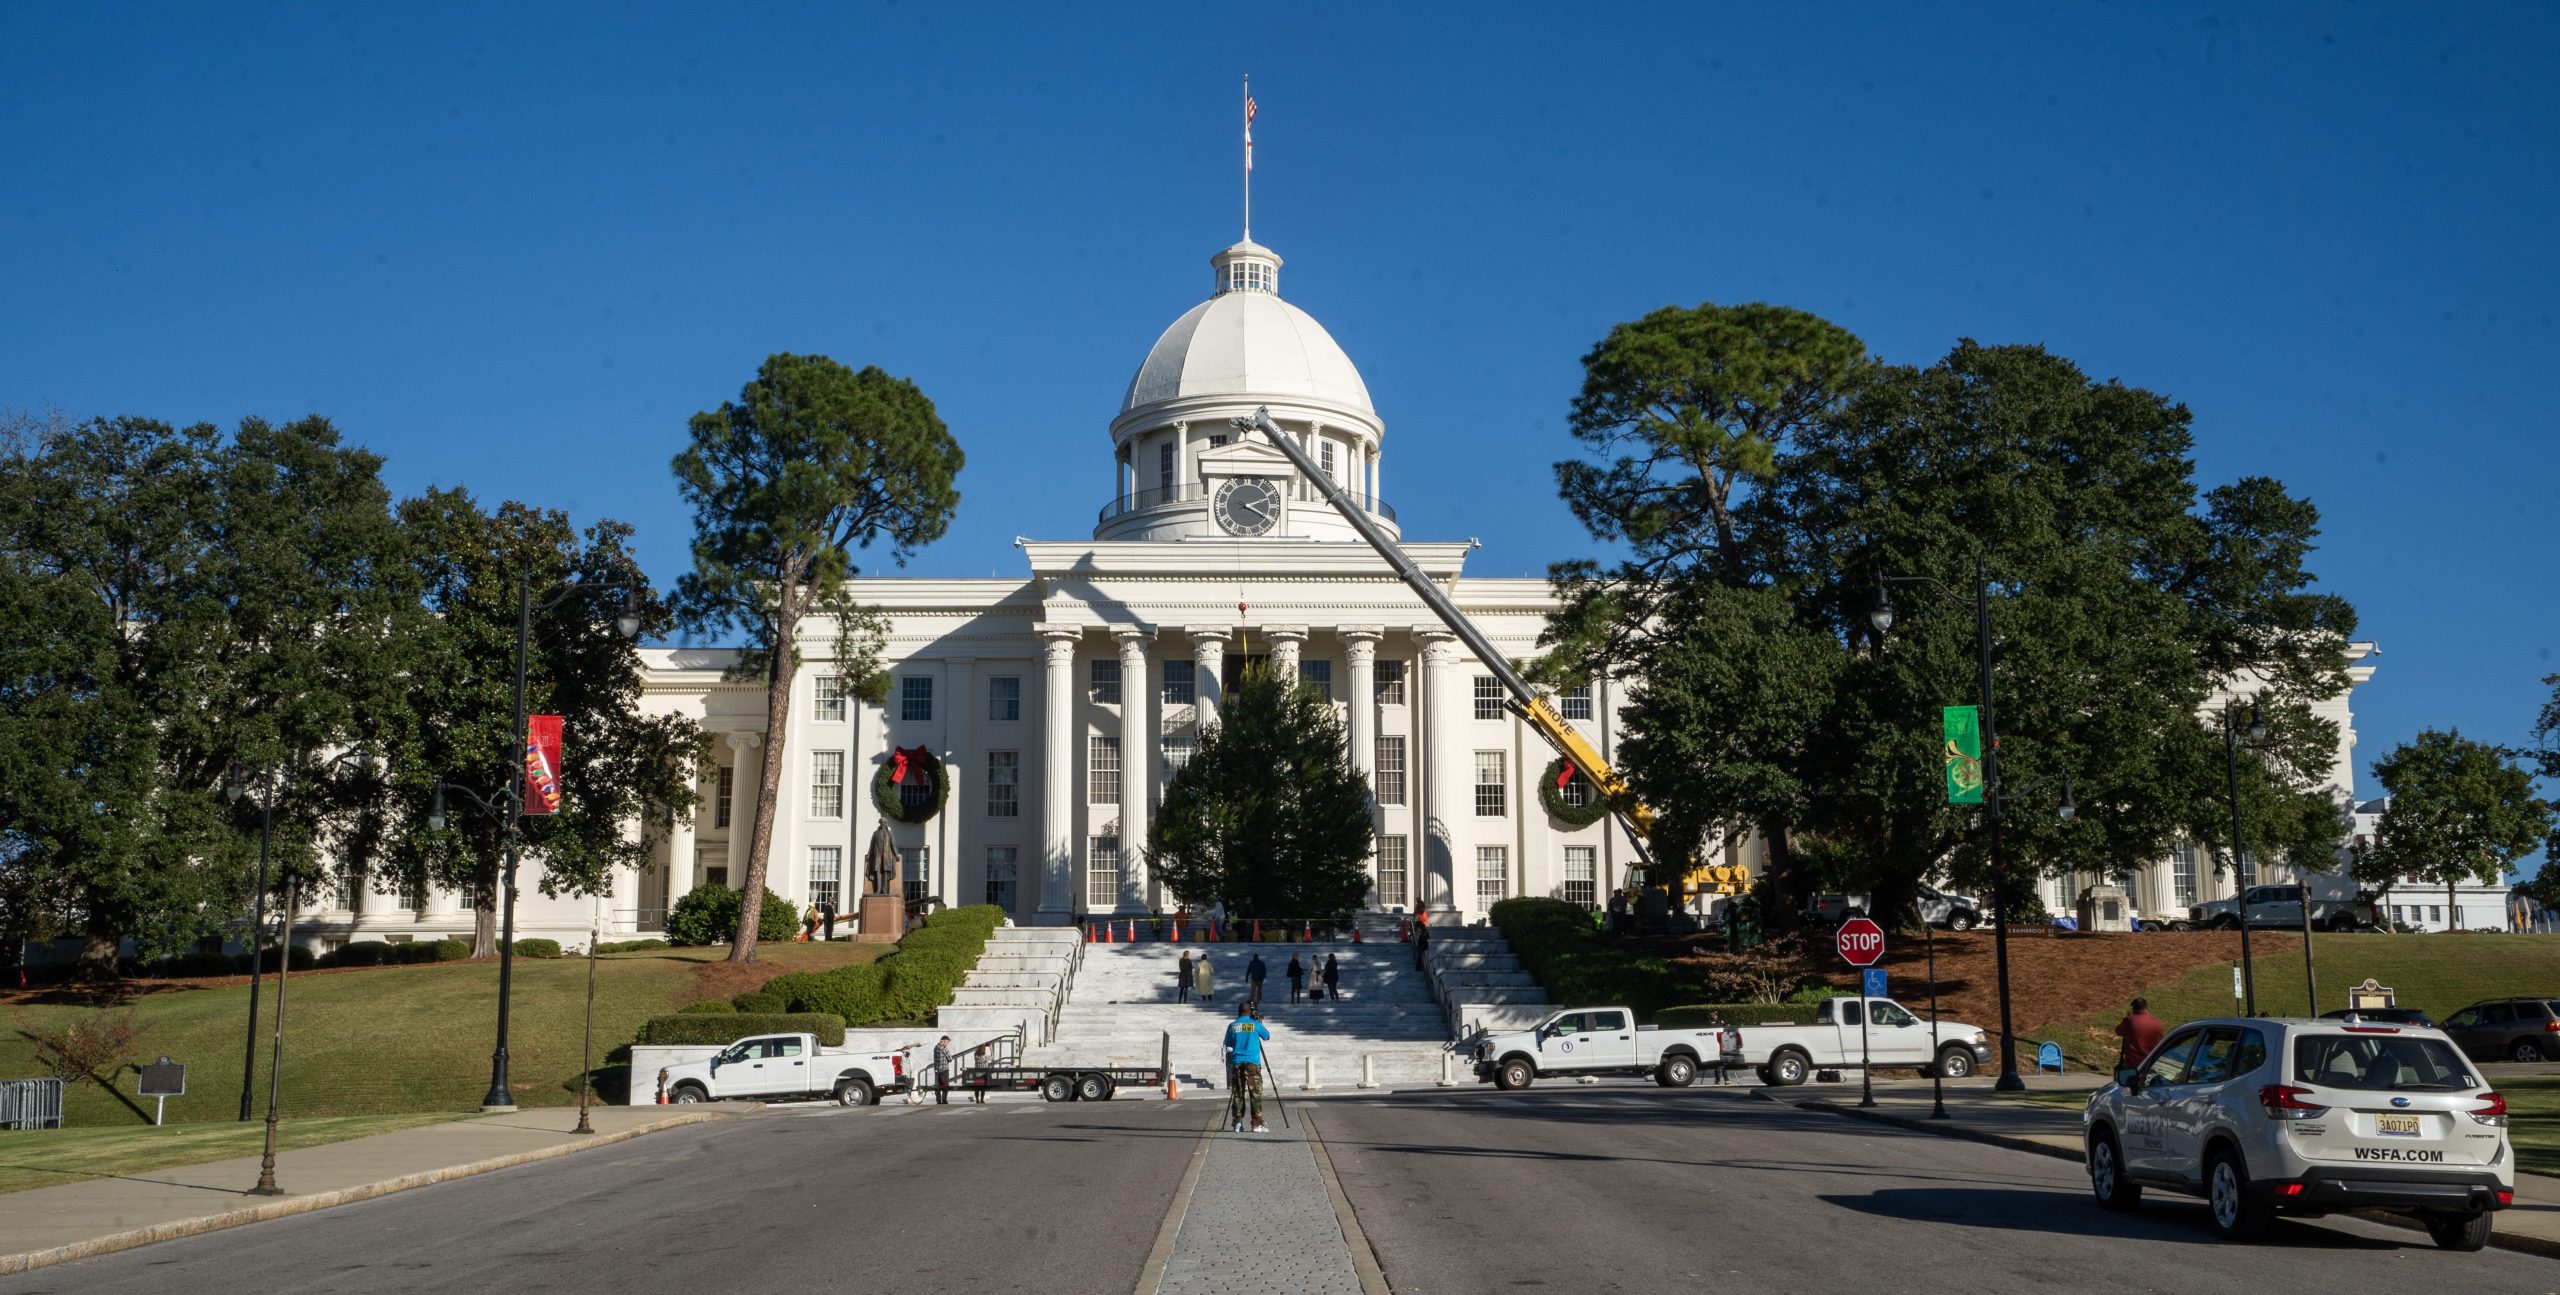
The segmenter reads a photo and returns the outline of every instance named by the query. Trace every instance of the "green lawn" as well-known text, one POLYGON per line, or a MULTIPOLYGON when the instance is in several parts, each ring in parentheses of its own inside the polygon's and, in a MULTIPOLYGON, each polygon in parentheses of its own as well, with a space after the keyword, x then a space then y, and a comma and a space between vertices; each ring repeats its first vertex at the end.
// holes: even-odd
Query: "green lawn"
MULTIPOLYGON (((2313 942, 2323 1012, 2347 1006, 2347 988, 2369 978, 2396 990, 2398 1005, 2423 1009, 2439 1020, 2478 999, 2519 994, 2560 993, 2560 937, 2502 935, 2447 935, 2321 934, 2313 942)), ((2150 999, 2152 1012, 2170 1025, 2205 1016, 2236 1015, 2240 1008, 2231 991, 2231 963, 2196 970, 2172 982, 2137 990, 2150 999)), ((2111 1068, 2118 1045, 2111 1032, 2123 1009, 2117 1008, 2033 1032, 2034 1039, 2060 1042, 2077 1067, 2111 1068)), ((2303 1015, 2307 1000, 2302 956, 2298 952, 2254 961, 2259 1011, 2273 1015, 2303 1015)))
MULTIPOLYGON (((201 1123, 152 1128, 77 1128, 0 1134, 0 1194, 116 1175, 128 1175, 261 1153, 264 1137, 263 1119, 247 1123, 201 1123)), ((463 1111, 282 1120, 278 1129, 279 1150, 324 1144, 461 1118, 463 1111)))
MULTIPOLYGON (((497 964, 493 961, 294 975, 287 997, 283 1105, 289 1121, 311 1117, 475 1110, 488 1087, 495 1023, 497 964)), ((247 1021, 247 988, 167 989, 138 996, 133 1005, 146 1026, 138 1044, 144 1061, 165 1055, 188 1066, 188 1093, 167 1104, 170 1123, 232 1120, 237 1115, 247 1021)), ((510 1051, 512 1088, 520 1106, 562 1105, 576 1101, 587 968, 585 959, 515 959, 510 1051)), ((725 947, 610 954, 598 960, 594 1060, 602 1071, 609 1051, 631 1041, 642 1021, 704 996, 725 997, 735 989, 712 993, 696 970, 725 958, 725 947)), ((130 1068, 117 1077, 117 1093, 85 1082, 65 1089, 66 1127, 148 1125, 151 1103, 134 1096, 135 1074, 130 1068)), ((757 969, 771 972, 816 969, 877 958, 890 945, 835 943, 771 943, 760 948, 757 969)), ((85 1008, 30 1004, 0 1027, 0 1077, 41 1075, 18 1019, 53 1029, 85 1008)), ((261 996, 256 1092, 262 1100, 276 995, 272 977, 261 996)))

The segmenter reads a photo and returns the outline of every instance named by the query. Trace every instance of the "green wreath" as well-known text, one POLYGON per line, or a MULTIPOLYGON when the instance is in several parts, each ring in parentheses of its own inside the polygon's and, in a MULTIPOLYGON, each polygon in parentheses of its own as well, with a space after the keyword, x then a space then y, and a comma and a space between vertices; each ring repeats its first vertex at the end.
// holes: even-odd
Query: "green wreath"
POLYGON ((1579 828, 1599 821, 1609 813, 1609 806, 1596 785, 1591 783, 1586 771, 1576 769, 1574 777, 1593 789, 1589 803, 1578 806, 1565 802, 1558 780, 1565 767, 1565 760, 1559 756, 1546 766, 1539 784, 1539 794, 1543 807, 1548 815, 1569 827, 1579 828))
POLYGON ((878 766, 872 781, 872 793, 875 805, 888 820, 904 823, 923 823, 941 811, 947 804, 950 788, 943 764, 929 749, 920 746, 910 749, 909 777, 923 776, 930 779, 933 789, 929 803, 909 809, 901 797, 901 785, 891 780, 896 761, 894 754, 878 766))

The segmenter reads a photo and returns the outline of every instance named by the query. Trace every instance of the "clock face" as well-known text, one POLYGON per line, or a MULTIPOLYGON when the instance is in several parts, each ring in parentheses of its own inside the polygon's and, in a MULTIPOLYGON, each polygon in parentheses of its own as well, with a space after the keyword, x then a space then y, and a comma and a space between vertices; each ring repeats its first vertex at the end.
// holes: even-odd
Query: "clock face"
POLYGON ((1277 524, 1281 501, 1279 492, 1270 481, 1258 478, 1237 478, 1224 483, 1215 493, 1211 510, 1217 523, 1229 533, 1240 535, 1259 535, 1271 531, 1277 524))

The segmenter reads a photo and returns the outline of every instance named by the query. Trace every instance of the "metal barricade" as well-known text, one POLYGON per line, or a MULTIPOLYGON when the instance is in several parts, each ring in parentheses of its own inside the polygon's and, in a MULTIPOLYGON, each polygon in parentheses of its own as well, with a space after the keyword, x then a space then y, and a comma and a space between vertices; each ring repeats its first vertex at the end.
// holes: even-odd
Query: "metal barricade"
POLYGON ((19 1130, 59 1129, 62 1125, 62 1081, 58 1077, 20 1080, 0 1080, 0 1129, 19 1130))

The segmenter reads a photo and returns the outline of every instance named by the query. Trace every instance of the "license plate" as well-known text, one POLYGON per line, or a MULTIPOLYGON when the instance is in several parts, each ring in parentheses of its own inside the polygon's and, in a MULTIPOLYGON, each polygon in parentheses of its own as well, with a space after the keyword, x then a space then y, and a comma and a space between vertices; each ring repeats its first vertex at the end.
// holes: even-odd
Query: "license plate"
POLYGON ((2419 1136, 2421 1132, 2421 1120, 2417 1114, 2380 1114, 2375 1117, 2377 1132, 2382 1135, 2401 1136, 2419 1136))

